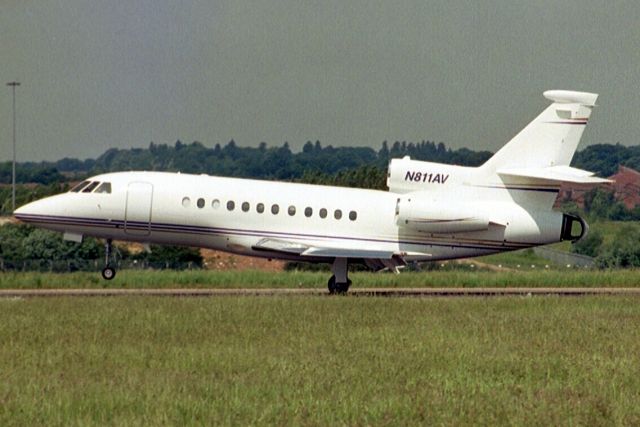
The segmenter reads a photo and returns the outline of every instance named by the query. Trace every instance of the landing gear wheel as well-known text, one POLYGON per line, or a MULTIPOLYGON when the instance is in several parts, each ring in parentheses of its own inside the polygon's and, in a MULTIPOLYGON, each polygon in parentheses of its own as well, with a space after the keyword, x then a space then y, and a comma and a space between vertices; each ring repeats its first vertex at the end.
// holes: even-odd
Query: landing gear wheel
POLYGON ((345 294, 347 293, 350 287, 352 282, 348 279, 346 283, 341 283, 337 284, 338 288, 338 293, 345 294))
POLYGON ((348 280, 347 283, 336 283, 336 278, 334 274, 329 280, 328 283, 328 289, 330 294, 346 294, 351 284, 351 280, 348 280))
POLYGON ((116 270, 113 268, 109 266, 106 266, 102 271, 102 277, 106 280, 111 280, 115 277, 116 273, 116 270))
POLYGON ((111 266, 112 250, 112 239, 107 239, 105 243, 105 268, 101 271, 102 277, 106 280, 112 280, 116 274, 116 269, 111 266))
POLYGON ((338 291, 337 290, 335 279, 335 276, 331 276, 329 280, 328 281, 328 289, 330 294, 334 294, 338 291))

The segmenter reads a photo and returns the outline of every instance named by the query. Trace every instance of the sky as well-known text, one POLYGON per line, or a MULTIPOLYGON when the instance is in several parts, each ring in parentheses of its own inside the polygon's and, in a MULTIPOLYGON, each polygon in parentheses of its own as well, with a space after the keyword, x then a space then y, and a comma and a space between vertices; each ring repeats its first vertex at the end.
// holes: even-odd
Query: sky
MULTIPOLYGON (((339 146, 368 146, 378 149, 384 140, 444 142, 449 147, 496 151, 548 105, 541 93, 550 88, 599 92, 598 106, 585 133, 581 147, 596 143, 638 144, 640 99, 640 5, 637 1, 553 0, 483 0, 477 1, 381 0, 263 0, 259 1, 171 0, 99 1, 77 0, 3 0, 0 4, 0 82, 21 81, 17 94, 17 127, 18 161, 32 161, 96 157, 109 148, 147 147, 151 141, 157 144, 199 141, 208 146, 233 140, 240 146, 256 146, 261 142, 280 147, 286 140, 295 152, 308 140, 339 146)), ((0 95, 0 160, 11 159, 12 123, 12 90, 5 85, 0 95)))

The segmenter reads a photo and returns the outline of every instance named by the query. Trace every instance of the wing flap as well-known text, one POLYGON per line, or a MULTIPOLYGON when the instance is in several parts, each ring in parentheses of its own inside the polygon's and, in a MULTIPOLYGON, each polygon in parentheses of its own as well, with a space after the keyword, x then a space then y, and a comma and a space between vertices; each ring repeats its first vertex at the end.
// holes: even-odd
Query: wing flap
POLYGON ((409 252, 401 252, 390 250, 384 250, 337 245, 322 245, 310 244, 284 239, 264 238, 251 247, 255 250, 268 251, 298 255, 302 257, 319 258, 354 258, 379 260, 385 265, 404 265, 404 256, 431 256, 430 254, 409 252))
POLYGON ((309 248, 309 246, 298 242, 280 239, 264 238, 251 247, 256 250, 272 251, 279 252, 283 252, 289 254, 296 254, 300 255, 309 248))
POLYGON ((390 259, 396 254, 392 251, 363 249, 347 248, 319 247, 311 247, 300 254, 306 256, 324 257, 353 258, 363 258, 390 259))

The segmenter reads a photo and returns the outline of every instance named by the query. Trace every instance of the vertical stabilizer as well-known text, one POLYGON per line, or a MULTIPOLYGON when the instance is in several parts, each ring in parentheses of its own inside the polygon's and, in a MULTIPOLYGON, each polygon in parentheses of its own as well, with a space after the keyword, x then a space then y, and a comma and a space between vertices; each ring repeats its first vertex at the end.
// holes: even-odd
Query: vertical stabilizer
POLYGON ((486 172, 492 174, 500 169, 509 168, 544 168, 556 166, 568 166, 576 150, 598 96, 592 93, 557 90, 544 91, 544 96, 554 102, 481 167, 486 172))

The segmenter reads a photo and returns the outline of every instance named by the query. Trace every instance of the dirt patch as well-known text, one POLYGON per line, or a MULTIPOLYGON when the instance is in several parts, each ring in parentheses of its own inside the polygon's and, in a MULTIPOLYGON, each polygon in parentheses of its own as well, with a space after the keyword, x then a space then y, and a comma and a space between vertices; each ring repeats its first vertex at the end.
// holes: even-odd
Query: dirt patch
POLYGON ((207 249, 202 249, 200 254, 204 257, 205 268, 212 270, 249 270, 280 271, 284 270, 285 262, 277 260, 270 260, 263 258, 258 258, 238 255, 207 249))
POLYGON ((18 221, 12 216, 4 216, 0 217, 0 225, 3 225, 7 223, 18 223, 18 221))
MULTIPOLYGON (((275 271, 283 271, 285 266, 285 261, 274 260, 270 261, 265 258, 259 258, 237 255, 209 249, 201 249, 200 253, 203 258, 205 268, 211 270, 252 270, 275 271)), ((136 243, 118 242, 118 246, 126 247, 129 252, 133 254, 139 253, 145 250, 142 244, 136 243)))

